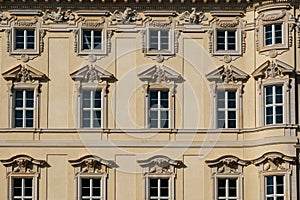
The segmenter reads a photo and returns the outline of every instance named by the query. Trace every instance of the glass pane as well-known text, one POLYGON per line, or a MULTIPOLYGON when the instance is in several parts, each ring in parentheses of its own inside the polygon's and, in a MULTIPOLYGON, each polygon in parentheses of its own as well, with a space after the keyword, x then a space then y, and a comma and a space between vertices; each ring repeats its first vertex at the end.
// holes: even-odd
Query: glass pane
POLYGON ((236 92, 228 92, 228 108, 236 108, 236 92))
POLYGON ((225 120, 218 120, 218 128, 225 128, 225 120))
POLYGON ((97 49, 102 49, 102 44, 101 46, 102 42, 102 31, 100 30, 94 30, 94 47, 92 48, 97 49))
POLYGON ((236 128, 236 120, 228 120, 228 128, 236 128))
POLYGON ((273 116, 267 116, 266 119, 266 124, 273 124, 273 116))
POLYGON ((85 108, 90 108, 91 104, 90 106, 91 92, 92 91, 83 91, 82 94, 82 107, 85 108))
POLYGON ((83 30, 82 41, 82 48, 83 50, 87 50, 91 49, 91 31, 89 30, 83 30))
POLYGON ((149 49, 152 50, 158 50, 158 30, 149 30, 150 42, 149 49))
POLYGON ((228 179, 229 185, 229 196, 232 197, 236 197, 237 195, 237 190, 235 189, 237 189, 236 185, 237 179, 228 179))
POLYGON ((217 50, 225 50, 225 31, 222 31, 218 30, 217 33, 217 50))
POLYGON ((228 111, 228 119, 236 119, 236 111, 228 111))
POLYGON ((150 119, 150 128, 158 128, 158 120, 156 119, 150 119))
POLYGON ((101 108, 101 92, 100 91, 96 91, 95 93, 94 106, 96 108, 101 108))
POLYGON ((150 196, 154 197, 157 196, 158 196, 158 179, 149 179, 150 191, 150 196))
POLYGON ((156 105, 157 108, 158 100, 158 91, 150 91, 150 107, 152 107, 156 105))
POLYGON ((26 119, 26 127, 33 127, 33 120, 31 119, 26 119))
POLYGON ((21 119, 15 119, 15 127, 23 127, 23 120, 21 119))
POLYGON ((218 197, 225 197, 226 195, 226 179, 218 179, 218 197))

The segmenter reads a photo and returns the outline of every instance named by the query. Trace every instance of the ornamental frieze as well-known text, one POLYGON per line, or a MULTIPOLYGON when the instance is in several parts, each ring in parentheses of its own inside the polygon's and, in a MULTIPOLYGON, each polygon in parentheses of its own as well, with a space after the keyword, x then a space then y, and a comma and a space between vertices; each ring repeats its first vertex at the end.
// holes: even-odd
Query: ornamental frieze
POLYGON ((51 11, 48 9, 44 12, 43 13, 42 17, 43 21, 51 20, 52 22, 59 23, 75 19, 75 15, 73 14, 71 10, 64 11, 63 12, 61 7, 59 7, 58 6, 57 11, 51 11))
POLYGON ((112 21, 116 21, 118 23, 124 24, 128 24, 141 20, 142 18, 138 13, 137 11, 132 9, 132 8, 127 7, 124 12, 118 11, 120 10, 115 10, 112 14, 112 21))
POLYGON ((197 13, 196 8, 192 8, 192 11, 191 12, 187 11, 183 12, 179 17, 179 20, 184 20, 186 23, 191 24, 198 24, 203 23, 201 22, 207 20, 207 18, 204 14, 204 13, 200 11, 198 12, 197 13))

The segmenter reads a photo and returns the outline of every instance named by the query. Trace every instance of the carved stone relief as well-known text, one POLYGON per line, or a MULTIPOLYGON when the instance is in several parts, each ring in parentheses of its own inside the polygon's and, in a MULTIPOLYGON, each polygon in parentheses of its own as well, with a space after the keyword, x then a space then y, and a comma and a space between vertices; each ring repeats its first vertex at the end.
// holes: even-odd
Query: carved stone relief
POLYGON ((234 84, 241 82, 245 82, 248 80, 249 76, 249 75, 237 68, 231 65, 224 65, 214 70, 206 75, 206 76, 209 81, 213 81, 218 82, 229 84, 229 83, 234 84))
POLYGON ((213 169, 213 173, 224 174, 228 174, 235 173, 233 174, 242 173, 244 167, 252 163, 250 161, 242 160, 234 156, 228 155, 229 156, 224 156, 219 158, 215 160, 209 160, 205 161, 208 165, 210 167, 213 169))
POLYGON ((27 155, 18 155, 11 158, 4 160, 0 160, 3 164, 6 168, 7 167, 9 172, 12 173, 23 173, 21 174, 28 173, 37 173, 39 172, 39 168, 42 167, 47 166, 46 161, 42 160, 37 160, 27 155))
POLYGON ((185 20, 183 21, 189 24, 199 24, 208 19, 204 14, 204 13, 200 11, 198 12, 197 13, 196 8, 192 8, 192 12, 186 11, 180 14, 179 19, 180 20, 185 20))
POLYGON ((106 160, 103 159, 97 156, 90 155, 86 155, 88 156, 85 156, 75 160, 69 160, 69 161, 74 168, 76 168, 76 172, 79 173, 98 173, 102 174, 103 173, 107 173, 107 168, 117 168, 118 166, 114 161, 106 160))
POLYGON ((49 20, 55 23, 59 23, 75 19, 75 15, 73 14, 71 10, 64 11, 63 12, 61 7, 59 7, 58 6, 57 11, 51 11, 48 9, 44 12, 43 13, 42 18, 44 22, 48 20, 49 20))
POLYGON ((165 156, 162 156, 158 155, 160 156, 155 156, 150 158, 146 160, 142 160, 138 161, 138 162, 142 168, 144 168, 145 173, 150 173, 165 174, 163 173, 169 174, 174 173, 175 168, 184 168, 185 166, 183 162, 182 161, 174 160, 171 159, 165 156))
POLYGON ((142 18, 137 12, 137 11, 132 9, 132 8, 127 7, 124 12, 118 11, 120 10, 115 10, 112 14, 112 21, 116 21, 118 23, 124 24, 128 24, 141 20, 142 18))

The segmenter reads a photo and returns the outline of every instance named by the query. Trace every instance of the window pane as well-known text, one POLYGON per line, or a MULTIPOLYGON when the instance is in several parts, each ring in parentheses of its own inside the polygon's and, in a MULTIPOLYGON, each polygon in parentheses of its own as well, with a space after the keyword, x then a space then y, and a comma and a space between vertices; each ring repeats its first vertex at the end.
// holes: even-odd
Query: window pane
POLYGON ((236 197, 237 195, 237 187, 236 185, 237 179, 228 179, 229 185, 229 196, 232 197, 236 197))
POLYGON ((82 48, 83 50, 87 50, 91 49, 91 31, 89 30, 83 30, 82 33, 83 34, 82 39, 82 48))
POLYGON ((92 48, 97 49, 102 49, 102 31, 100 30, 94 30, 94 47, 92 48))
POLYGON ((236 120, 228 120, 228 128, 236 128, 236 120))
POLYGON ((225 197, 226 195, 226 179, 218 179, 218 197, 225 197))
POLYGON ((159 196, 158 195, 158 179, 149 179, 150 189, 150 196, 155 197, 159 196))
POLYGON ((154 107, 153 106, 157 107, 158 101, 158 91, 150 91, 150 107, 154 107))

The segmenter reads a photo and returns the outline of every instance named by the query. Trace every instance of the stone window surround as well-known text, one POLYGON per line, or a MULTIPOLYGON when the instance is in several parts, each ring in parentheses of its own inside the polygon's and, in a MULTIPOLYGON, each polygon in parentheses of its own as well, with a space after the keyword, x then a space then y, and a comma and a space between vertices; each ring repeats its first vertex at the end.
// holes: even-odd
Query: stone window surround
POLYGON ((175 35, 175 31, 173 29, 169 28, 154 28, 150 27, 146 29, 146 33, 147 37, 146 42, 146 54, 149 55, 155 55, 159 54, 166 55, 171 55, 175 54, 174 45, 175 47, 175 39, 174 41, 175 35), (168 50, 151 50, 149 49, 151 45, 150 44, 150 31, 153 30, 167 30, 168 32, 168 40, 169 46, 168 50))
POLYGON ((15 117, 14 115, 15 107, 14 108, 15 92, 17 90, 33 90, 34 92, 34 104, 33 109, 34 107, 33 123, 33 127, 23 127, 27 129, 34 128, 38 128, 39 126, 39 101, 40 95, 39 90, 40 84, 38 83, 15 83, 12 85, 13 84, 8 84, 9 90, 9 106, 10 114, 9 121, 10 119, 9 126, 11 128, 19 128, 24 129, 21 127, 15 127, 14 121, 15 117))
POLYGON ((13 179, 16 178, 32 178, 32 188, 33 186, 32 200, 38 200, 38 182, 39 174, 23 174, 25 175, 17 174, 12 174, 8 176, 8 182, 9 194, 9 199, 13 199, 13 179))
POLYGON ((76 116, 78 116, 77 123, 77 127, 79 128, 83 128, 82 125, 82 96, 81 98, 82 92, 83 90, 88 91, 94 90, 95 91, 101 91, 101 123, 100 128, 104 128, 107 127, 107 100, 108 102, 106 91, 108 85, 104 83, 81 83, 81 85, 76 85, 78 89, 76 91, 77 95, 77 102, 76 104, 78 109, 76 109, 78 113, 76 116))
POLYGON ((106 194, 107 188, 106 190, 107 180, 107 173, 97 174, 88 174, 82 173, 84 174, 77 174, 76 179, 77 191, 76 198, 77 200, 81 200, 82 199, 81 196, 82 196, 81 191, 81 179, 84 178, 88 178, 92 179, 93 178, 102 180, 100 181, 101 183, 100 189, 101 191, 101 200, 106 200, 106 194))
POLYGON ((182 168, 186 167, 182 161, 177 160, 173 160, 166 156, 161 155, 157 155, 145 160, 141 160, 137 161, 140 166, 142 167, 142 171, 144 175, 144 184, 145 192, 144 194, 145 200, 148 200, 150 195, 149 180, 151 178, 168 178, 169 180, 169 200, 175 200, 175 184, 176 172, 177 168, 182 168))
POLYGON ((293 37, 291 32, 293 29, 293 24, 294 22, 293 17, 288 11, 290 8, 290 6, 285 4, 281 4, 275 5, 277 4, 273 5, 270 5, 263 7, 260 9, 258 9, 258 15, 256 19, 256 41, 257 51, 264 54, 269 55, 272 57, 274 56, 272 51, 276 51, 276 55, 282 53, 292 46, 292 39, 293 37), (265 25, 271 25, 274 24, 282 24, 282 44, 277 44, 266 46, 265 47, 264 29, 265 25), (271 50, 271 53, 267 52, 271 50))

